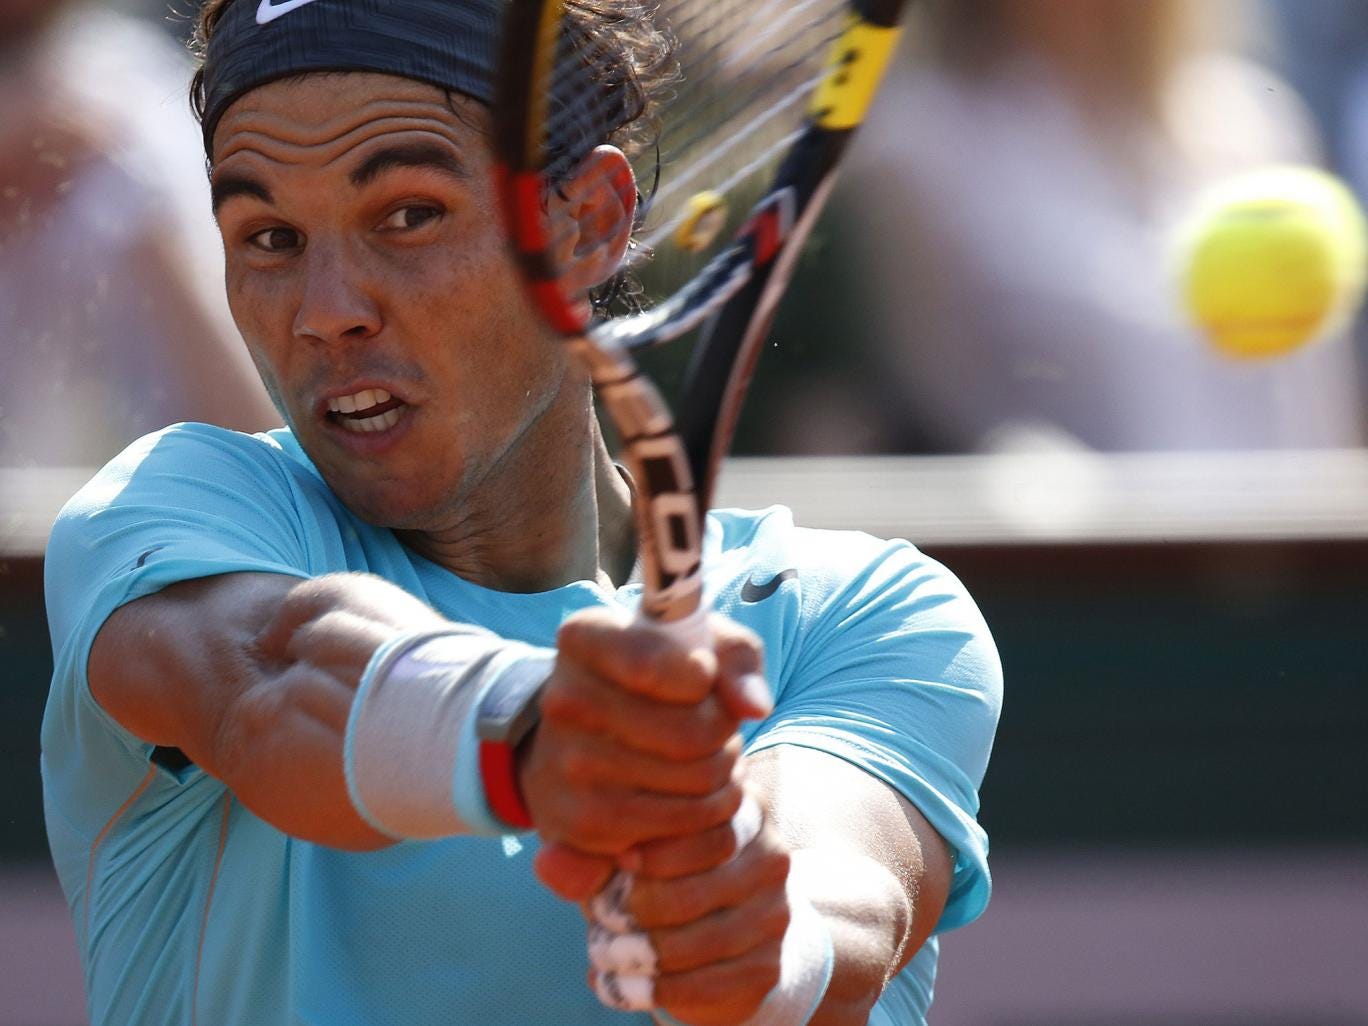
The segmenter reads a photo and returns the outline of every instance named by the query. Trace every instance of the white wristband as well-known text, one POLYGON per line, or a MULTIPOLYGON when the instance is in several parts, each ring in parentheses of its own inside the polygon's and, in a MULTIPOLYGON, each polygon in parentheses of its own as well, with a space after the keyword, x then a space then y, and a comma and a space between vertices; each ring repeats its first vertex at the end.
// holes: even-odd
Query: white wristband
POLYGON ((484 798, 475 725, 480 699, 499 677, 522 659, 547 660, 546 650, 506 640, 479 628, 453 628, 402 635, 382 645, 371 658, 353 700, 344 741, 344 769, 349 796, 359 815, 376 830, 396 839, 433 839, 461 833, 495 835, 511 832, 490 811, 484 798))

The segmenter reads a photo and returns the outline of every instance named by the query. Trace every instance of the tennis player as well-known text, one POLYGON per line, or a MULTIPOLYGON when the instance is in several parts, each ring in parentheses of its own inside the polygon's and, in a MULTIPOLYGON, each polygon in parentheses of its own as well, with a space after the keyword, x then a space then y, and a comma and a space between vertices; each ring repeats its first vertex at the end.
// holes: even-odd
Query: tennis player
MULTIPOLYGON (((973 920, 988 901, 987 842, 974 814, 999 710, 1001 670, 984 622, 958 581, 907 543, 797 528, 785 509, 713 512, 704 547, 713 641, 692 650, 634 622, 632 484, 608 457, 584 372, 526 305, 495 214, 485 122, 499 0, 208 0, 199 19, 204 61, 196 85, 234 320, 287 426, 260 436, 183 423, 135 442, 63 509, 47 553, 47 591, 56 668, 42 736, 45 801, 52 852, 75 921, 93 1024, 595 1026, 617 1023, 908 1025, 925 1021, 937 963, 935 934, 973 920)), ((566 179, 546 203, 576 231, 574 257, 586 295, 611 281, 630 235, 634 189, 585 189, 583 167, 631 169, 622 152, 650 116, 661 45, 635 7, 578 2, 579 40, 605 62, 609 117, 568 150, 566 179)))

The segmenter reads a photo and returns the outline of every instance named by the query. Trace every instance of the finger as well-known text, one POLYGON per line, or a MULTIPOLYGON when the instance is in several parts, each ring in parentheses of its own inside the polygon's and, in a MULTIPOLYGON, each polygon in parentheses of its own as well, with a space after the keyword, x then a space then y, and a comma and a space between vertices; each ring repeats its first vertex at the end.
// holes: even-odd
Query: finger
POLYGON ((753 841, 763 826, 764 818, 760 806, 753 797, 747 795, 730 822, 696 834, 647 842, 618 857, 618 865, 639 875, 665 879, 700 873, 719 865, 735 856, 753 841))
POLYGON ((565 793, 558 801, 535 810, 538 830, 543 839, 562 843, 589 853, 615 856, 644 842, 706 830, 728 821, 734 816, 744 797, 744 791, 737 778, 707 796, 687 797, 636 791, 615 791, 607 788, 565 793))
POLYGON ((769 890, 782 892, 788 875, 790 855, 772 828, 765 827, 751 845, 737 857, 705 872, 670 879, 634 878, 627 907, 638 926, 648 930, 679 926, 721 909, 742 904, 753 895, 769 890))
MULTIPOLYGON (((783 940, 790 921, 790 909, 785 890, 779 887, 756 894, 739 905, 723 909, 678 927, 622 935, 628 937, 644 937, 651 954, 651 972, 676 973, 690 971, 712 963, 743 956, 751 949, 783 940)), ((623 945, 622 956, 638 952, 636 941, 623 945)))
POLYGON ((697 1026, 744 1021, 753 1015, 779 980, 782 942, 777 940, 753 948, 744 955, 678 973, 663 973, 654 979, 653 995, 656 1005, 677 1019, 697 1026))
POLYGON ((614 874, 614 863, 608 856, 586 852, 555 842, 545 842, 534 856, 534 872, 542 884, 562 899, 576 903, 585 901, 600 891, 614 874))
POLYGON ((564 782, 574 787, 606 786, 620 789, 699 797, 710 794, 727 784, 735 772, 742 745, 740 735, 733 735, 721 750, 701 759, 682 762, 635 750, 602 735, 566 733, 565 749, 559 757, 559 768, 564 782))
POLYGON ((560 658, 539 703, 543 724, 556 724, 585 733, 607 736, 634 750, 681 762, 703 759, 721 750, 737 729, 739 720, 725 710, 716 697, 711 695, 690 706, 664 703, 634 694, 596 676, 571 661, 560 658))
POLYGON ((576 614, 563 623, 557 635, 557 647, 560 654, 593 674, 611 681, 624 690, 660 702, 692 706, 712 692, 717 671, 717 659, 711 650, 704 648, 687 648, 665 631, 628 620, 624 611, 598 608, 576 614))
POLYGON ((739 720, 764 718, 773 711, 773 695, 763 672, 763 649, 759 637, 748 629, 720 615, 714 615, 710 621, 714 649, 718 662, 716 693, 725 710, 739 720))

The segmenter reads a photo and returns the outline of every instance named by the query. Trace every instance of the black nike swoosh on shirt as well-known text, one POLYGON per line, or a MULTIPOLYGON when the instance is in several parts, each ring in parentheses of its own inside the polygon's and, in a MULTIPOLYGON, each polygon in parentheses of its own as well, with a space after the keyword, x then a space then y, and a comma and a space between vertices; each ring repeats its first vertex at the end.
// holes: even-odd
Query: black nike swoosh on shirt
POLYGON ((165 545, 158 545, 142 553, 137 560, 134 568, 140 568, 145 565, 150 556, 165 548, 165 545))
POLYGON ((775 593, 783 582, 799 577, 795 568, 789 568, 780 572, 767 582, 757 585, 752 577, 746 581, 741 591, 740 596, 743 602, 752 603, 763 601, 775 593))

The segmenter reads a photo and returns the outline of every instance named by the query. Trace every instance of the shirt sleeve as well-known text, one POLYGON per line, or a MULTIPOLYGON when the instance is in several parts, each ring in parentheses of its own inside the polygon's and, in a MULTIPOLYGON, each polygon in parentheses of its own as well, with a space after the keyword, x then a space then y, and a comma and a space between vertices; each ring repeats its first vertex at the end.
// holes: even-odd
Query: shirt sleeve
MULTIPOLYGON (((857 566, 855 575, 827 573, 826 586, 804 589, 803 620, 792 657, 785 659, 774 712, 748 744, 749 753, 786 743, 820 750, 853 763, 900 792, 917 807, 947 843, 956 860, 951 890, 937 933, 969 923, 986 907, 991 888, 987 835, 977 822, 978 796, 996 729, 1002 698, 1002 671, 996 648, 979 610, 960 582, 949 571, 905 542, 884 542, 854 533, 809 539, 803 548, 826 554, 826 565, 857 566)), ((821 582, 821 570, 801 575, 813 583, 821 582)))
POLYGON ((44 773, 70 785, 56 791, 103 808, 97 792, 107 783, 113 795, 124 793, 130 773, 144 774, 155 747, 130 734, 101 708, 90 692, 87 675, 88 651, 103 624, 118 607, 178 582, 233 572, 262 572, 311 577, 298 483, 285 467, 285 458, 268 440, 202 425, 186 423, 149 436, 129 447, 68 502, 55 523, 45 557, 45 591, 55 668, 43 729, 44 773))

